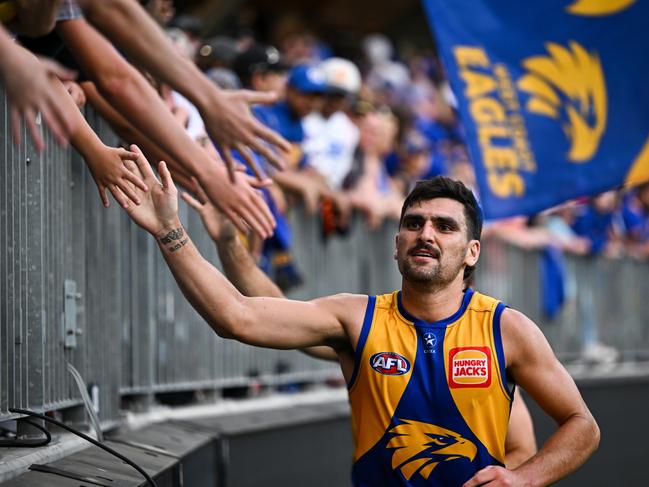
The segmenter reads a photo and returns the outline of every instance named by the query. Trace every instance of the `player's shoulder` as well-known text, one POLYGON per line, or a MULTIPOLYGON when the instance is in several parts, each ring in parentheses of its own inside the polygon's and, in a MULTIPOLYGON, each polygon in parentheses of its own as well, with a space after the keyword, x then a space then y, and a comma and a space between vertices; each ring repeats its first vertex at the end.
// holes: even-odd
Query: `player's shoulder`
POLYGON ((367 307, 369 298, 367 295, 346 293, 341 293, 316 299, 314 302, 330 311, 341 321, 347 323, 353 323, 363 316, 367 307))
POLYGON ((315 301, 322 303, 329 304, 333 306, 354 307, 364 307, 368 304, 369 295, 346 293, 340 293, 319 298, 315 301))
POLYGON ((508 334, 518 337, 524 338, 529 335, 539 332, 538 326, 527 316, 523 313, 513 308, 505 307, 502 312, 500 319, 500 323, 502 332, 508 334))
POLYGON ((512 360, 532 354, 549 347, 547 341, 542 332, 535 322, 523 313, 515 309, 509 308, 505 308, 502 313, 500 320, 500 326, 502 339, 506 354, 508 364, 512 360))

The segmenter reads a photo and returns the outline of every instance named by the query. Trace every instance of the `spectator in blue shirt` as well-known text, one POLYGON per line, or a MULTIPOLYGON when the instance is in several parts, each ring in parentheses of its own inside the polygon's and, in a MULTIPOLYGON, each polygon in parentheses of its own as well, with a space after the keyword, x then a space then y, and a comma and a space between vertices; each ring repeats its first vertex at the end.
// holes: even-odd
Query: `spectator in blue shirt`
POLYGON ((258 106, 254 108, 255 115, 267 126, 276 130, 280 133, 290 142, 300 144, 304 139, 304 131, 302 123, 302 119, 316 109, 322 102, 326 86, 323 75, 317 67, 305 65, 300 65, 293 68, 289 73, 286 89, 285 99, 269 106, 258 106))
POLYGON ((610 255, 616 253, 618 241, 615 224, 618 211, 618 195, 616 191, 607 191, 595 197, 591 200, 590 204, 585 207, 583 213, 578 216, 573 224, 573 229, 577 235, 587 238, 590 242, 590 254, 593 255, 605 253, 610 255))

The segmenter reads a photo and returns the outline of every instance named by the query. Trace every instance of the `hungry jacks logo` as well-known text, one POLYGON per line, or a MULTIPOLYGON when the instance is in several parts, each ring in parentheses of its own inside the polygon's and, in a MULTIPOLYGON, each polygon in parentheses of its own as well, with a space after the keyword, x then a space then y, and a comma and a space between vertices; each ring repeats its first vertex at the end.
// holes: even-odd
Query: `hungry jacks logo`
POLYGON ((449 350, 448 379, 449 388, 485 388, 490 386, 491 382, 491 349, 488 347, 459 347, 449 350))

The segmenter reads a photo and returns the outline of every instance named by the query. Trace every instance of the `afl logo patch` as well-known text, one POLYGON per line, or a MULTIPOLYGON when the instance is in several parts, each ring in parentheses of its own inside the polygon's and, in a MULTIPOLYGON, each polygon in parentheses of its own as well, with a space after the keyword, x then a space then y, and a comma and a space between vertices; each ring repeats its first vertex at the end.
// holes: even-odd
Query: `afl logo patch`
POLYGON ((485 388, 490 386, 491 382, 491 349, 488 347, 458 347, 450 350, 449 355, 448 379, 449 387, 454 388, 485 388))
POLYGON ((410 362, 405 357, 393 352, 381 352, 371 356, 370 361, 371 367, 377 372, 384 375, 402 375, 408 373, 411 367, 410 362))

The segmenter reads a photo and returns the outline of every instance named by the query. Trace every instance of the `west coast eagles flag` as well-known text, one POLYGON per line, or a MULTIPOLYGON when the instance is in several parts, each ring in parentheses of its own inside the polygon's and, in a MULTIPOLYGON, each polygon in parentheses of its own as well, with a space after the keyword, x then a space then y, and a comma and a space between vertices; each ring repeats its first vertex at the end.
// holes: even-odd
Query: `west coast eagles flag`
POLYGON ((632 184, 649 179, 649 0, 547 0, 530 2, 514 0, 423 0, 429 20, 435 33, 452 88, 459 101, 460 114, 466 129, 470 152, 475 164, 485 215, 490 218, 533 213, 577 196, 594 194, 625 183, 632 184))

